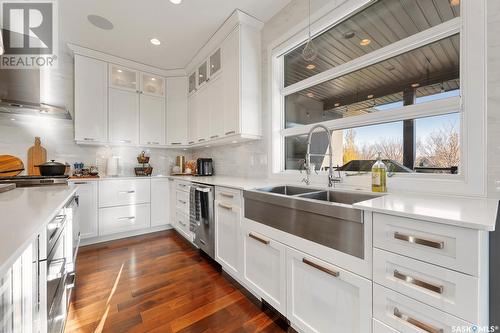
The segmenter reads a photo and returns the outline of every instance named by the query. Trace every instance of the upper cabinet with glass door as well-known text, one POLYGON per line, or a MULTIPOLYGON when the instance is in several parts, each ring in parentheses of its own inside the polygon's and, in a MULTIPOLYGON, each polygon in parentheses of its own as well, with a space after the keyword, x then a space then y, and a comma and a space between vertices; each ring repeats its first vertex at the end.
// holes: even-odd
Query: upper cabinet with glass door
POLYGON ((138 76, 139 76, 137 71, 129 69, 125 67, 113 64, 109 64, 109 83, 110 87, 137 92, 139 91, 138 76))
POLYGON ((221 49, 219 48, 211 55, 209 59, 210 67, 210 78, 211 78, 218 74, 221 69, 221 49))
POLYGON ((189 75, 188 82, 188 94, 190 94, 196 91, 196 71, 189 75))
POLYGON ((143 94, 161 97, 165 96, 165 83, 164 78, 157 76, 145 73, 141 73, 141 91, 143 94))
POLYGON ((198 68, 198 72, 197 70, 198 75, 197 80, 197 86, 200 87, 205 83, 207 82, 208 76, 208 72, 207 68, 208 66, 207 61, 204 61, 198 68))

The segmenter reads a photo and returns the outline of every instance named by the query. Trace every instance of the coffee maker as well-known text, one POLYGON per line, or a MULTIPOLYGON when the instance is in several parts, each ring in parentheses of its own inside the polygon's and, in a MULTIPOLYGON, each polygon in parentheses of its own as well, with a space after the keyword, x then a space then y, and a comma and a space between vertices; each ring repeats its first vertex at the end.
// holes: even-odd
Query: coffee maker
POLYGON ((196 175, 199 176, 212 176, 214 175, 214 171, 213 162, 212 158, 198 158, 197 161, 197 166, 196 175))

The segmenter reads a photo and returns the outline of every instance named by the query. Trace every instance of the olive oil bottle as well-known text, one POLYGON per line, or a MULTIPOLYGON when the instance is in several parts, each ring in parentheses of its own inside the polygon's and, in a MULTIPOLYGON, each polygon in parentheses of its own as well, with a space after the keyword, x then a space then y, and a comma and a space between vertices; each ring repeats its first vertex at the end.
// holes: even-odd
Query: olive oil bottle
POLYGON ((381 155, 379 151, 376 163, 373 165, 372 170, 372 191, 375 192, 386 192, 387 190, 387 167, 382 160, 381 155))

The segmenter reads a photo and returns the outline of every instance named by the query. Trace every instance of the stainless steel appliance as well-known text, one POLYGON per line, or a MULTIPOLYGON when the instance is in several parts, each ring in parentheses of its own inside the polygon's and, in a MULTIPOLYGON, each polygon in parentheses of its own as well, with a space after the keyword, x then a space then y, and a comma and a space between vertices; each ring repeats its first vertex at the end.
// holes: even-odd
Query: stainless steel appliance
POLYGON ((196 174, 199 176, 210 176, 214 175, 213 159, 209 158, 198 158, 197 161, 197 169, 196 174))
POLYGON ((78 250, 79 242, 79 227, 77 218, 78 200, 78 196, 74 195, 48 224, 45 230, 38 238, 37 255, 37 281, 36 286, 37 304, 36 308, 37 312, 37 319, 40 327, 45 328, 47 333, 62 333, 66 320, 69 302, 75 282, 76 255, 78 250))
POLYGON ((214 207, 215 187, 207 185, 194 183, 190 190, 190 228, 195 234, 194 243, 204 252, 214 259, 215 257, 215 228, 214 207))
POLYGON ((68 185, 68 178, 67 174, 62 176, 25 176, 3 177, 0 178, 0 184, 9 183, 15 183, 17 188, 22 187, 35 187, 39 186, 60 185, 68 185))

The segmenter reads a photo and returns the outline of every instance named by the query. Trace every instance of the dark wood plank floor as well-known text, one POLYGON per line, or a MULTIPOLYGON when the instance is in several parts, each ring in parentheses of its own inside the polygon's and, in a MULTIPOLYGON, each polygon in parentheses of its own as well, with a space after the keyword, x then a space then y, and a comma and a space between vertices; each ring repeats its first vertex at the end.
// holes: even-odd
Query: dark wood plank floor
POLYGON ((79 250, 77 272, 78 276, 76 293, 71 305, 65 333, 80 332, 165 332, 285 332, 286 328, 281 328, 277 316, 268 310, 263 310, 258 303, 246 297, 237 285, 232 283, 212 264, 173 230, 84 247, 79 250))

